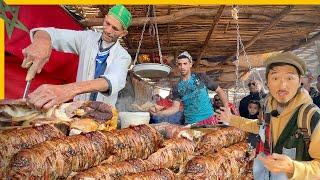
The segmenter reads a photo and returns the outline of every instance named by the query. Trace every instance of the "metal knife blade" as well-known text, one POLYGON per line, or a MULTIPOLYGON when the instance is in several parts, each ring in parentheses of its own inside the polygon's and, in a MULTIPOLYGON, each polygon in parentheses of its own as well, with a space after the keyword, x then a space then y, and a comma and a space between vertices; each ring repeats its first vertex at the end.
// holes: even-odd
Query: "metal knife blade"
POLYGON ((23 95, 23 99, 25 99, 28 93, 30 86, 32 80, 28 80, 30 81, 27 81, 23 95))

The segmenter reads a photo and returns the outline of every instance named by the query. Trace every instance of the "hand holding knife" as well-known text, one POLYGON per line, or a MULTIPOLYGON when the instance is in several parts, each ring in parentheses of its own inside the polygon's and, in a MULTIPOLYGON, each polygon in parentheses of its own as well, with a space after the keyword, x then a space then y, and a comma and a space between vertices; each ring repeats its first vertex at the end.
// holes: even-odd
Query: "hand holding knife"
POLYGON ((34 77, 36 72, 32 69, 34 69, 34 66, 32 66, 33 62, 31 61, 30 61, 26 63, 24 63, 25 61, 22 63, 22 67, 27 68, 28 68, 28 71, 26 77, 26 84, 25 89, 23 95, 23 99, 26 99, 26 97, 29 91, 32 80, 34 77))
POLYGON ((43 67, 48 61, 51 54, 52 48, 50 35, 46 32, 41 30, 39 31, 34 32, 33 36, 33 40, 31 44, 29 46, 22 50, 22 53, 24 57, 21 67, 24 68, 28 69, 28 71, 26 76, 26 80, 27 82, 23 96, 24 100, 28 94, 28 93, 32 79, 35 77, 36 73, 40 73, 43 67))

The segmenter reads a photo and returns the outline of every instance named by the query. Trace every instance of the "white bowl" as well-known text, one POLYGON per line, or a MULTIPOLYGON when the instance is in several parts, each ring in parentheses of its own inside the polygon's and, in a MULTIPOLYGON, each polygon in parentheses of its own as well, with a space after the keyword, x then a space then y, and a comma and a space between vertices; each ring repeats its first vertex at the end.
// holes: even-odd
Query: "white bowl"
POLYGON ((119 116, 120 120, 121 128, 125 128, 130 126, 131 125, 149 124, 150 118, 150 113, 148 112, 119 112, 119 116))
POLYGON ((167 65, 163 64, 155 63, 141 63, 143 64, 138 64, 134 66, 132 70, 138 75, 144 78, 154 78, 167 77, 171 70, 171 67, 167 65))

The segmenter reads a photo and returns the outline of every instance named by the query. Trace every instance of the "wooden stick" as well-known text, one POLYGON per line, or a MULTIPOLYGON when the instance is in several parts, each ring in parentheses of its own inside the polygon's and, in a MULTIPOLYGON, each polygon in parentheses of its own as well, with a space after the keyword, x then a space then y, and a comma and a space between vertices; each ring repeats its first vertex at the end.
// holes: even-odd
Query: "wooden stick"
POLYGON ((223 11, 225 7, 225 5, 221 5, 218 10, 218 11, 213 20, 212 25, 210 29, 202 46, 200 50, 199 51, 197 59, 195 63, 195 67, 198 67, 203 54, 214 31, 216 26, 218 23, 222 15, 223 11))

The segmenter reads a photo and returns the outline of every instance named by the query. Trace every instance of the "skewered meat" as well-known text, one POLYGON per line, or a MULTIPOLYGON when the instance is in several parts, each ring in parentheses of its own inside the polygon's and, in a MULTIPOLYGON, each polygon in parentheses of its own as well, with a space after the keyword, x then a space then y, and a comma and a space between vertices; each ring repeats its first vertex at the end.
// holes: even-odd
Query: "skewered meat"
POLYGON ((151 154, 161 147, 163 141, 162 137, 155 129, 148 125, 140 125, 136 126, 131 126, 125 129, 112 132, 112 138, 110 138, 111 143, 114 147, 111 152, 112 155, 105 161, 106 163, 126 160, 129 159, 140 158, 145 159, 151 154))
POLYGON ((72 179, 76 180, 93 179, 100 180, 98 179, 105 180, 117 179, 121 176, 125 175, 125 174, 141 172, 146 171, 148 166, 144 160, 140 159, 134 159, 132 160, 117 162, 109 164, 104 164, 94 167, 82 172, 80 172, 73 176, 72 179))
POLYGON ((190 160, 187 164, 184 171, 183 179, 240 179, 241 175, 245 173, 246 167, 248 164, 248 162, 252 160, 254 156, 254 152, 249 150, 249 145, 246 143, 239 143, 226 148, 222 149, 213 155, 201 156, 197 156, 190 160))
POLYGON ((171 170, 167 169, 157 169, 159 170, 147 171, 133 174, 129 175, 126 175, 120 178, 122 180, 151 180, 149 179, 156 180, 172 180, 176 179, 175 176, 175 175, 171 170))
POLYGON ((29 148, 39 143, 56 138, 61 138, 65 136, 59 129, 51 125, 43 125, 38 127, 19 129, 15 129, 5 130, 1 132, 0 133, 0 177, 4 177, 5 175, 6 169, 9 164, 10 160, 14 154, 15 154, 19 151, 24 148, 29 148))
POLYGON ((179 166, 184 164, 190 156, 194 153, 195 145, 193 142, 184 138, 180 138, 178 139, 174 139, 165 141, 164 145, 166 146, 158 150, 154 153, 150 155, 146 161, 147 161, 150 166, 151 164, 150 170, 154 169, 155 168, 159 169, 160 168, 171 168, 175 169, 180 167, 179 166))
POLYGON ((137 158, 146 158, 152 153, 156 151, 162 142, 161 135, 154 129, 147 125, 141 125, 111 132, 101 132, 97 131, 84 134, 66 137, 67 138, 43 142, 30 149, 26 149, 21 151, 16 155, 11 163, 11 169, 9 175, 14 178, 20 178, 24 179, 29 178, 37 178, 41 177, 48 179, 66 177, 73 171, 81 171, 97 165, 108 158, 107 162, 121 161, 122 160, 137 158))
POLYGON ((18 125, 27 126, 37 124, 53 123, 64 122, 70 122, 71 130, 71 134, 79 134, 82 132, 89 132, 97 130, 111 130, 116 128, 117 124, 118 114, 115 108, 107 104, 101 102, 93 101, 77 101, 69 103, 64 103, 58 106, 55 106, 46 111, 42 111, 38 110, 32 108, 27 105, 26 101, 22 100, 2 100, 0 103, 0 126, 7 126, 18 125), (46 121, 50 118, 52 118, 56 121, 46 121), (42 118, 42 120, 38 119, 42 118))
POLYGON ((106 163, 79 173, 73 179, 82 179, 86 178, 103 179, 113 179, 126 174, 134 173, 162 168, 173 168, 180 165, 185 163, 188 156, 192 155, 194 151, 195 147, 194 143, 188 140, 183 138, 168 140, 164 142, 164 147, 158 150, 154 153, 149 156, 146 160, 137 159, 130 161, 126 161, 111 163, 106 163))
POLYGON ((212 154, 224 147, 227 147, 231 145, 245 140, 246 138, 246 133, 243 131, 233 127, 230 127, 226 128, 220 128, 217 130, 207 134, 203 136, 196 148, 196 150, 197 154, 201 155, 212 154))
POLYGON ((25 179, 29 178, 32 179, 41 177, 45 179, 54 179, 60 177, 67 177, 72 170, 85 169, 97 164, 106 158, 108 153, 106 152, 108 149, 107 141, 101 132, 94 132, 83 135, 78 135, 67 137, 63 139, 58 139, 50 141, 47 141, 37 145, 30 149, 25 149, 16 154, 16 155, 11 162, 11 170, 8 172, 10 177, 20 179, 25 179))

